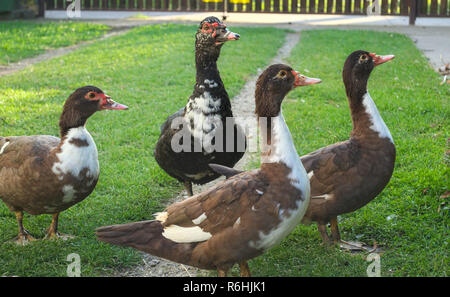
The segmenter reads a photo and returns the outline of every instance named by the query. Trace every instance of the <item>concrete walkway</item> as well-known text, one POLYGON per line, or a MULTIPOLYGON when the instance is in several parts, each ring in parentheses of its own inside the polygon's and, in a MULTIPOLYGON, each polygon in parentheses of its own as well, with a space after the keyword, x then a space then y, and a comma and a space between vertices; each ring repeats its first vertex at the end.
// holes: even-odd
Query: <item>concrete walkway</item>
MULTIPOLYGON (((408 26, 409 21, 409 17, 405 16, 363 16, 351 15, 301 14, 264 13, 227 13, 227 22, 232 23, 261 24, 298 24, 318 26, 350 25, 393 26, 408 26)), ((210 15, 216 15, 221 17, 224 14, 220 12, 165 12, 137 11, 81 11, 79 19, 89 20, 90 19, 118 19, 133 18, 139 14, 140 20, 145 20, 142 16, 146 16, 148 21, 170 21, 199 22, 206 17, 210 15)), ((417 26, 434 26, 450 27, 450 18, 418 18, 416 22, 417 26)), ((65 11, 45 11, 45 17, 51 19, 69 19, 65 11)))
MULTIPOLYGON (((417 18, 415 26, 408 26, 409 18, 404 16, 362 16, 340 15, 321 15, 258 13, 229 13, 226 20, 227 24, 246 26, 272 26, 282 28, 288 28, 294 30, 335 28, 342 29, 360 29, 395 32, 405 34, 411 38, 430 61, 431 65, 436 68, 450 62, 450 18, 417 18)), ((206 17, 212 15, 223 16, 222 12, 164 12, 110 11, 81 11, 81 16, 71 20, 79 20, 103 23, 113 27, 134 26, 157 23, 182 23, 197 24, 206 17)), ((69 19, 65 11, 45 11, 46 19, 69 19)))

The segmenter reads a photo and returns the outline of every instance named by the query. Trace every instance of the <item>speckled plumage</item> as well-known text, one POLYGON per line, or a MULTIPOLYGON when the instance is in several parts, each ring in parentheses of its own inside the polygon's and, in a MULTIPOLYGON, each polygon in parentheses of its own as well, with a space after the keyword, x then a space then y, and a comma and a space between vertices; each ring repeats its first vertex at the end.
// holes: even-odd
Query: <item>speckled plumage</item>
MULTIPOLYGON (((231 153, 226 151, 227 145, 227 136, 226 118, 233 117, 230 101, 217 68, 217 62, 223 42, 230 40, 224 37, 231 32, 221 28, 222 24, 216 17, 209 17, 202 21, 196 35, 195 47, 196 51, 196 83, 192 94, 186 106, 167 118, 166 122, 161 125, 161 134, 154 151, 155 159, 163 170, 181 182, 203 184, 215 179, 220 176, 210 169, 208 164, 212 162, 233 167, 243 156, 245 149, 245 135, 237 125, 233 125, 234 141, 234 149, 231 153), (172 127, 173 119, 183 117, 184 124, 188 127, 191 138, 191 147, 189 151, 175 152, 172 148, 172 139, 180 130, 179 126, 172 127), (209 143, 219 126, 223 126, 223 151, 218 151, 209 152, 204 148, 195 151, 194 145, 201 137, 209 143), (244 149, 237 147, 237 138, 244 139, 244 149), (209 29, 214 23, 218 24, 217 30, 209 29), (206 33, 203 26, 209 26, 206 33)), ((239 35, 235 34, 238 39, 239 35)))

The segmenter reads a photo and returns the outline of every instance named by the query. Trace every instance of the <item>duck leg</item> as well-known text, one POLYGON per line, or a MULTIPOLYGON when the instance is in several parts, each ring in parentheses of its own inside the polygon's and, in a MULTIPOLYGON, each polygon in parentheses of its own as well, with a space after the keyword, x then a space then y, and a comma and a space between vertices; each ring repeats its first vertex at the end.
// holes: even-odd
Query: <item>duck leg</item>
POLYGON ((60 234, 57 229, 58 229, 59 213, 57 213, 52 215, 52 221, 50 226, 47 231, 47 233, 45 237, 45 239, 60 239, 58 238, 65 240, 72 238, 74 238, 73 236, 69 235, 60 234))
POLYGON ((247 261, 244 261, 239 263, 240 271, 240 276, 243 277, 251 277, 251 274, 247 261))
POLYGON ((333 217, 330 222, 331 236, 334 244, 336 244, 341 241, 340 233, 339 230, 337 217, 333 217))
POLYGON ((216 270, 218 271, 218 276, 221 277, 226 277, 227 275, 227 270, 220 269, 216 270))
POLYGON ((186 190, 188 196, 193 196, 192 183, 189 181, 185 181, 184 184, 184 186, 186 190))
POLYGON ((19 232, 17 238, 16 236, 15 242, 20 245, 25 245, 29 243, 30 241, 34 241, 35 239, 30 234, 23 226, 23 212, 21 211, 15 211, 15 214, 18 225, 19 232))
MULTIPOLYGON (((347 242, 341 239, 340 233, 339 231, 337 217, 333 217, 330 222, 331 236, 332 239, 334 244, 339 244, 340 248, 353 251, 369 251, 372 249, 370 248, 365 247, 364 243, 358 242, 347 242)), ((373 249, 376 250, 376 247, 373 249)))
POLYGON ((332 243, 332 242, 327 232, 327 227, 326 223, 318 223, 318 230, 322 238, 324 244, 327 245, 331 245, 332 243))

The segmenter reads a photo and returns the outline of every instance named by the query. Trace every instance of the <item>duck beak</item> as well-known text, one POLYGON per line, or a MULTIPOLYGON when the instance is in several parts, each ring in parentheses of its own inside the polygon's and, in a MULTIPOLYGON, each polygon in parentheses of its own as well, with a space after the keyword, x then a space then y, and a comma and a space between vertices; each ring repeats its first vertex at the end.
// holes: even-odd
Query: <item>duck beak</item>
POLYGON ((100 107, 101 110, 109 109, 112 110, 124 110, 128 109, 128 107, 112 100, 110 96, 106 95, 103 95, 101 100, 100 107))
POLYGON ((240 36, 240 35, 229 30, 225 27, 226 32, 224 33, 222 32, 218 33, 217 37, 216 38, 216 43, 217 45, 222 44, 228 41, 233 40, 239 40, 240 36))
POLYGON ((391 60, 395 58, 395 56, 393 55, 383 55, 385 56, 378 55, 374 53, 369 53, 369 54, 373 59, 375 66, 377 66, 391 60))
POLYGON ((225 36, 226 36, 226 39, 229 40, 239 40, 240 36, 240 35, 231 31, 228 31, 225 36))
POLYGON ((292 70, 292 74, 293 73, 295 77, 294 88, 296 87, 310 85, 321 83, 321 79, 317 78, 311 78, 303 75, 296 71, 292 70))

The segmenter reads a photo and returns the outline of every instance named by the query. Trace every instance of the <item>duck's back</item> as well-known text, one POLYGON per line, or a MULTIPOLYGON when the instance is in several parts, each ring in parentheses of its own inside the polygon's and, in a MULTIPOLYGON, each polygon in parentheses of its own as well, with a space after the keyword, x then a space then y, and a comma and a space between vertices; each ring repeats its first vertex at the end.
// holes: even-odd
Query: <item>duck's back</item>
POLYGON ((3 148, 0 157, 0 198, 11 208, 25 210, 33 214, 35 208, 40 208, 40 205, 33 205, 33 197, 44 196, 53 191, 44 185, 50 184, 51 178, 47 175, 55 158, 49 158, 50 152, 59 145, 60 139, 56 137, 44 135, 37 135, 35 136, 28 136, 6 137, 0 139, 0 149, 3 148))
POLYGON ((382 191, 389 181, 393 173, 395 157, 395 146, 388 140, 380 140, 369 142, 352 138, 347 141, 331 145, 309 154, 300 158, 310 178, 311 190, 311 202, 304 219, 305 222, 310 221, 326 222, 333 217, 359 209, 373 199, 382 191))
POLYGON ((54 164, 59 160, 57 153, 60 143, 60 139, 56 137, 44 135, 39 135, 35 136, 28 136, 8 137, 0 139, 0 149, 3 148, 0 158, 0 197, 11 210, 16 211, 25 211, 33 215, 42 214, 52 214, 62 211, 79 202, 89 195, 95 187, 97 182, 98 176, 94 179, 81 179, 67 174, 63 176, 56 174, 54 164))

